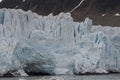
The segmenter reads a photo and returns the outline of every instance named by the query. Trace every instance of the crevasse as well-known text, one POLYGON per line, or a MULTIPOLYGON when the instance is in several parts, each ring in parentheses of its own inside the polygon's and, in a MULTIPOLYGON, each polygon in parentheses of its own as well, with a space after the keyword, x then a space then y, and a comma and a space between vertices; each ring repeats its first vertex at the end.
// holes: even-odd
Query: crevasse
POLYGON ((5 9, 0 9, 0 72, 1 76, 9 72, 10 73, 16 76, 19 75, 24 76, 28 75, 26 73, 34 72, 35 73, 57 74, 70 74, 91 73, 103 73, 116 72, 120 72, 120 40, 120 28, 118 27, 110 27, 94 26, 93 27, 92 22, 93 21, 88 18, 86 18, 84 22, 74 22, 72 17, 70 13, 61 13, 58 15, 54 16, 51 14, 47 16, 40 16, 30 11, 25 12, 19 9, 18 10, 12 9, 7 9, 3 8, 5 9))

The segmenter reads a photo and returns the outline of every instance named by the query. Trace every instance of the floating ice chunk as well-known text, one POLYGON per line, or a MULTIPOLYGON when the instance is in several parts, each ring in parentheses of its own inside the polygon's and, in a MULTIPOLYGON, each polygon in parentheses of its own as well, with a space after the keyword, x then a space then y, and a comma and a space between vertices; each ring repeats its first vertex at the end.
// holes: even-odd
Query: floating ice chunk
POLYGON ((25 2, 25 0, 22 1, 25 2))
POLYGON ((106 14, 102 14, 102 16, 106 16, 106 14))
POLYGON ((116 13, 115 16, 120 16, 120 13, 116 13))

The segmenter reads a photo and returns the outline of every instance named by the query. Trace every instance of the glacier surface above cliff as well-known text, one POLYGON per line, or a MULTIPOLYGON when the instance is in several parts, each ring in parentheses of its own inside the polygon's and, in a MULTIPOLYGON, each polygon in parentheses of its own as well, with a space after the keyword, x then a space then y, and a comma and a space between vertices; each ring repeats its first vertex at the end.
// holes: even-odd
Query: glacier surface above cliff
POLYGON ((88 18, 86 18, 84 22, 74 22, 72 18, 70 13, 61 13, 58 15, 54 16, 51 14, 47 16, 40 16, 35 13, 33 13, 30 11, 25 12, 19 9, 18 10, 12 9, 0 9, 0 74, 3 75, 9 72, 10 73, 14 75, 20 74, 20 75, 24 76, 28 75, 25 73, 35 72, 33 73, 54 74, 71 74, 92 73, 103 73, 116 72, 120 72, 120 28, 118 27, 110 27, 94 26, 93 27, 92 22, 93 21, 88 18))

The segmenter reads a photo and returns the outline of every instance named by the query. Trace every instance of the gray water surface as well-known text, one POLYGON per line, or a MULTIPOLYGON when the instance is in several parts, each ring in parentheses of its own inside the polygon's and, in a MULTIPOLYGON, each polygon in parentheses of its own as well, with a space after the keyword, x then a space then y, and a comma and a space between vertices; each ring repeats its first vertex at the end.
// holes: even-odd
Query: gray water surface
POLYGON ((73 75, 66 75, 52 76, 38 76, 34 77, 36 76, 32 77, 20 77, 6 78, 0 78, 0 80, 120 80, 120 74, 111 74, 107 75, 81 75, 77 76, 73 75))

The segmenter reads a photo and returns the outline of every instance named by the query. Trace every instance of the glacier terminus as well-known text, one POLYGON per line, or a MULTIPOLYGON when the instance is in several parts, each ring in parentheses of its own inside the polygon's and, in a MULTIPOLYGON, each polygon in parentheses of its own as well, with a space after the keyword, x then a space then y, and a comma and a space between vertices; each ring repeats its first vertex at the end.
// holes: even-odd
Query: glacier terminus
POLYGON ((15 76, 19 75, 21 76, 25 76, 29 75, 26 73, 30 73, 32 72, 36 73, 51 74, 51 75, 56 74, 75 74, 96 73, 105 73, 116 72, 120 72, 120 28, 118 27, 102 26, 100 25, 96 26, 92 25, 92 21, 88 18, 84 19, 86 20, 82 22, 77 22, 73 21, 73 18, 72 18, 70 13, 61 13, 55 16, 51 14, 47 16, 41 16, 29 11, 26 12, 19 9, 15 10, 16 9, 7 9, 3 8, 5 9, 0 9, 0 75, 2 76, 7 73, 11 73, 15 76))

